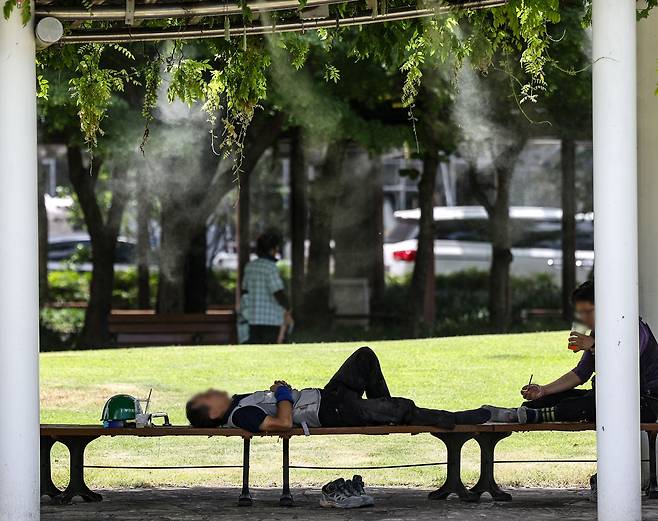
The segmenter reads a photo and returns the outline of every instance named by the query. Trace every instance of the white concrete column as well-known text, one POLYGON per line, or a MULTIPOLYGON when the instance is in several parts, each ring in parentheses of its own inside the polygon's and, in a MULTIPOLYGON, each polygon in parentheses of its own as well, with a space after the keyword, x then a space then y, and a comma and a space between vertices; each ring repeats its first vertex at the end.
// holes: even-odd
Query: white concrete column
POLYGON ((593 115, 596 316, 597 428, 598 480, 598 521, 641 521, 639 411, 638 296, 637 184, 636 0, 593 0, 593 115))
POLYGON ((32 24, 23 26, 19 12, 15 10, 8 21, 0 15, 0 493, 0 521, 31 521, 39 519, 39 413, 38 362, 38 302, 37 159, 35 42, 32 24))
POLYGON ((658 333, 658 155, 658 97, 656 93, 658 78, 656 71, 658 60, 658 10, 653 8, 649 18, 638 23, 638 35, 637 48, 638 70, 637 82, 638 94, 638 187, 639 209, 639 277, 640 313, 658 333))

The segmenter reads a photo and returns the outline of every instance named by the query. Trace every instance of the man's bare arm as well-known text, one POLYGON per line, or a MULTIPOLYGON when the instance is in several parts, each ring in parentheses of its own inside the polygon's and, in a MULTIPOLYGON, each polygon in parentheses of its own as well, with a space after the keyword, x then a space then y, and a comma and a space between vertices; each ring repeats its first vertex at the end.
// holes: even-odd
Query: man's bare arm
POLYGON ((570 390, 582 384, 583 383, 578 375, 574 371, 570 371, 558 379, 546 385, 531 384, 531 385, 522 387, 521 393, 524 398, 528 400, 535 400, 542 397, 570 390))
POLYGON ((277 412, 276 416, 267 416, 260 425, 260 430, 264 432, 283 432, 291 429, 293 425, 293 409, 291 401, 282 401, 277 404, 277 412))
POLYGON ((570 371, 561 377, 554 381, 544 386, 545 394, 548 395, 555 394, 569 390, 570 390, 582 384, 579 376, 573 371, 570 371))

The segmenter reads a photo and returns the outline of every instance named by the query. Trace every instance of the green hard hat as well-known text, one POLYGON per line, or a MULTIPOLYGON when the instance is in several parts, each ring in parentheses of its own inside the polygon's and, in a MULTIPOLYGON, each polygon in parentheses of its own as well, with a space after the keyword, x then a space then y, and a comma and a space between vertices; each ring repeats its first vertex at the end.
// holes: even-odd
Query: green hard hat
POLYGON ((136 415, 141 413, 141 406, 138 400, 132 396, 124 394, 116 395, 107 400, 104 406, 101 421, 133 421, 136 419, 136 415))

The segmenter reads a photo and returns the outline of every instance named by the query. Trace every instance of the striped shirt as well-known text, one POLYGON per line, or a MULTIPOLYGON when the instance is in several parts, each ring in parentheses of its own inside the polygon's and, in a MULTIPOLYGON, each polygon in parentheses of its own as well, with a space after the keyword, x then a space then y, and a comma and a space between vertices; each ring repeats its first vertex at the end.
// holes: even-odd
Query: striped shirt
POLYGON ((250 325, 263 325, 280 326, 284 320, 285 309, 275 300, 274 293, 285 289, 284 283, 276 266, 276 262, 270 259, 262 257, 251 261, 245 267, 242 285, 243 294, 241 305, 242 312, 250 325))

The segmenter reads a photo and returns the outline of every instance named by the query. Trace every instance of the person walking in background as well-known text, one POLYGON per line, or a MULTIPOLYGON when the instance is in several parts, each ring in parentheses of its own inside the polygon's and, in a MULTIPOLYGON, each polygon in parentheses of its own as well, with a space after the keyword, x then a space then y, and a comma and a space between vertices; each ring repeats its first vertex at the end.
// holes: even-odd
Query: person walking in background
POLYGON ((277 267, 277 260, 282 244, 281 236, 276 231, 268 231, 259 236, 257 240, 257 258, 248 262, 245 268, 242 280, 241 296, 241 314, 248 323, 248 342, 254 344, 272 344, 281 342, 286 339, 280 333, 283 329, 287 329, 292 322, 292 314, 288 298, 285 291, 285 286, 277 267))

